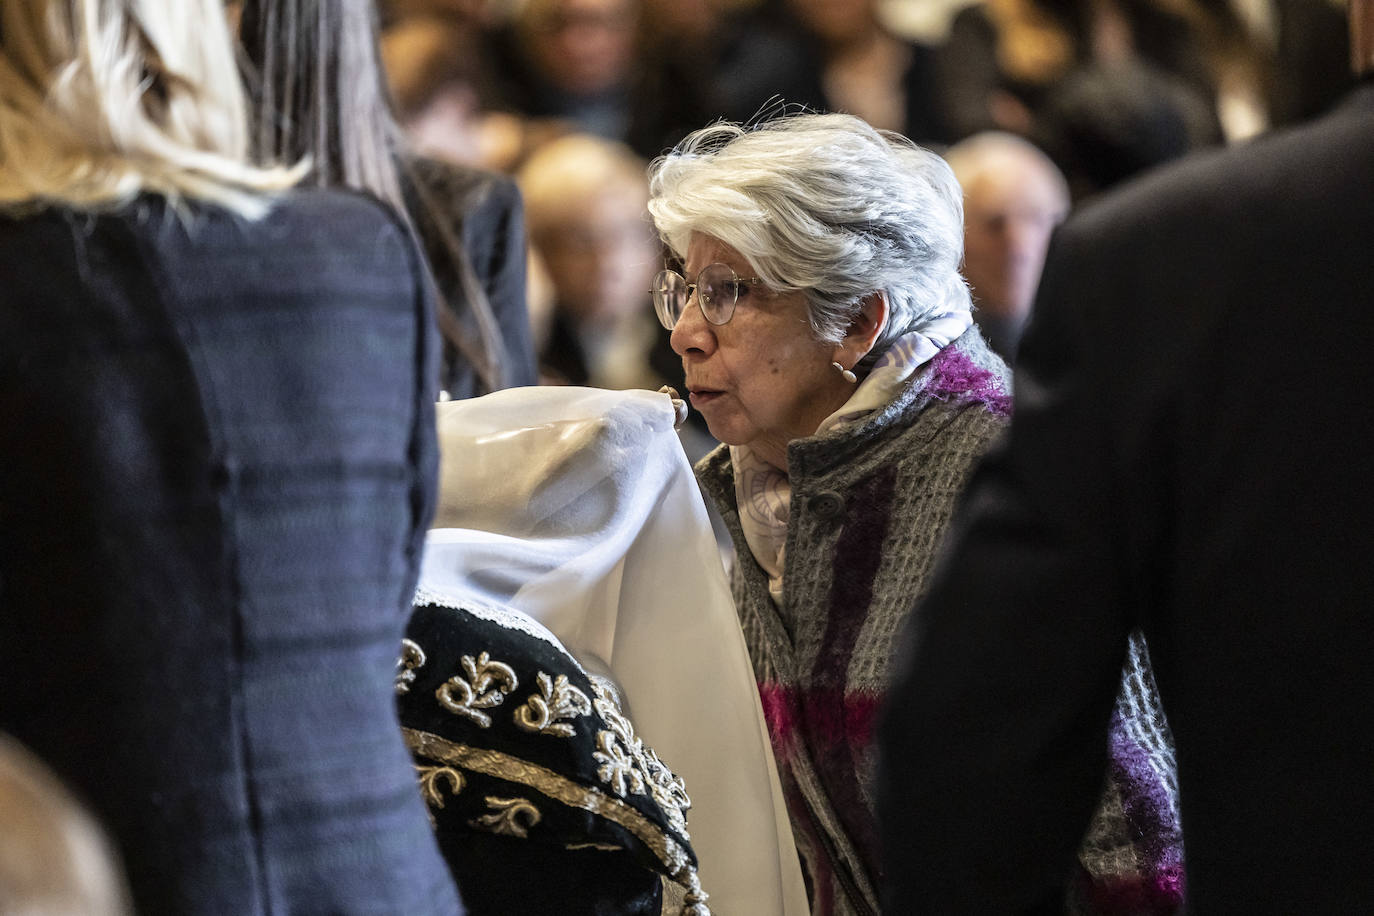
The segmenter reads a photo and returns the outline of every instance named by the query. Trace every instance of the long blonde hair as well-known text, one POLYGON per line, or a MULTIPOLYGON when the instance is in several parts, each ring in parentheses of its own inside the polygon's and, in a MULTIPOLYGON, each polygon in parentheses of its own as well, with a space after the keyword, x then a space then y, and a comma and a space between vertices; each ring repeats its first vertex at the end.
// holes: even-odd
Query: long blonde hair
POLYGON ((88 211, 117 207, 143 191, 164 195, 174 203, 191 198, 225 206, 249 218, 262 214, 271 203, 267 195, 295 184, 303 169, 262 169, 249 165, 246 105, 221 0, 4 0, 0 5, 0 208, 19 211, 57 204, 88 211))

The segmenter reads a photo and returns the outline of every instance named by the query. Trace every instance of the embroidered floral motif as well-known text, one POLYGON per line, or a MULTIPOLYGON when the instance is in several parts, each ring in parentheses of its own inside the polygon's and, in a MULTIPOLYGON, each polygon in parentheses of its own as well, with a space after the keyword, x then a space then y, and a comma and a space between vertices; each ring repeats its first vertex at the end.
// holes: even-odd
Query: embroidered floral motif
POLYGON ((422 795, 428 807, 427 812, 431 827, 438 828, 433 813, 428 808, 444 809, 445 803, 440 784, 441 780, 448 783, 450 795, 456 796, 463 790, 466 780, 462 773, 452 767, 444 766, 425 766, 416 764, 415 769, 419 778, 422 795))
POLYGON ((416 678, 416 670, 426 664, 426 657, 421 647, 413 641, 407 638, 402 640, 401 647, 401 653, 396 663, 398 671, 395 677, 395 691, 399 696, 408 693, 411 685, 416 678))
POLYGON ((488 653, 484 651, 475 659, 466 655, 460 659, 466 678, 455 676, 450 679, 436 691, 436 696, 443 707, 454 714, 465 716, 483 728, 491 726, 491 717, 480 710, 499 706, 508 694, 517 688, 518 682, 515 672, 510 666, 490 659, 488 653))
POLYGON ((644 746, 642 740, 635 735, 632 723, 621 713, 616 693, 607 685, 594 680, 593 685, 596 696, 593 706, 609 729, 598 734, 599 752, 594 752, 594 757, 601 765, 598 769, 598 776, 623 798, 627 787, 632 793, 649 794, 664 811, 672 827, 684 836, 688 836, 685 812, 692 806, 683 780, 672 773, 660 760, 653 750, 644 746))
POLYGON ((583 691, 569 683, 567 676, 562 674, 553 679, 541 672, 536 676, 541 695, 531 695, 524 706, 518 709, 515 714, 516 723, 526 730, 570 739, 576 734, 573 726, 561 720, 590 715, 592 711, 591 701, 583 691))
POLYGON ((691 800, 687 794, 684 780, 672 773, 670 769, 660 761, 657 755, 652 749, 645 748, 640 761, 651 795, 663 810, 673 828, 687 837, 685 812, 691 808, 691 800))
POLYGON ((645 794, 645 784, 643 776, 638 768, 636 759, 621 746, 615 734, 609 731, 600 731, 597 735, 598 750, 593 752, 593 757, 600 765, 597 771, 599 778, 610 786, 617 796, 625 797, 627 791, 637 794, 645 794))
POLYGON ((533 804, 522 798, 502 798, 487 795, 485 801, 491 811, 470 821, 471 826, 497 834, 523 838, 527 837, 529 829, 539 823, 542 818, 540 812, 533 804))
POLYGON ((621 712, 614 693, 601 684, 593 684, 597 698, 593 705, 612 733, 625 745, 632 748, 638 741, 631 723, 621 712))

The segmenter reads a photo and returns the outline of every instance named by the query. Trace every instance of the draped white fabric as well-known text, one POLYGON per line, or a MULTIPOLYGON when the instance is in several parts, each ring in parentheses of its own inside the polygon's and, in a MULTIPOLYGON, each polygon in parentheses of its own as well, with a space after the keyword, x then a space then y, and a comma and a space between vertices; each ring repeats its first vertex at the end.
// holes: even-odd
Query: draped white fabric
POLYGON ((517 388, 437 405, 442 465, 440 503, 422 566, 421 594, 458 605, 466 598, 511 606, 541 622, 591 671, 603 666, 621 686, 637 732, 685 782, 693 803, 688 823, 710 907, 719 916, 800 916, 808 912, 797 856, 748 656, 703 502, 674 429, 673 405, 663 393, 562 387, 517 388))

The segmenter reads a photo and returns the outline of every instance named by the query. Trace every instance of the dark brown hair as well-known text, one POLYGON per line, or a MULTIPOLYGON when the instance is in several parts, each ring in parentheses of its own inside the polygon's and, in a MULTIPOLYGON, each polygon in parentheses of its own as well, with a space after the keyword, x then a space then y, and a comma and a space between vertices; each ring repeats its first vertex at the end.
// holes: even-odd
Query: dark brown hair
POLYGON ((295 162, 308 156, 313 164, 312 181, 321 187, 344 186, 367 191, 392 206, 413 227, 419 221, 440 228, 442 247, 458 280, 458 290, 441 291, 428 279, 436 294, 438 326, 446 341, 473 366, 483 392, 503 387, 506 359, 497 321, 450 216, 436 211, 442 204, 424 192, 415 178, 400 127, 396 123, 380 63, 377 16, 372 0, 244 0, 240 31, 246 81, 255 116, 251 132, 256 156, 263 162, 295 162), (415 205, 429 212, 415 214, 407 205, 405 188, 413 189, 415 205))

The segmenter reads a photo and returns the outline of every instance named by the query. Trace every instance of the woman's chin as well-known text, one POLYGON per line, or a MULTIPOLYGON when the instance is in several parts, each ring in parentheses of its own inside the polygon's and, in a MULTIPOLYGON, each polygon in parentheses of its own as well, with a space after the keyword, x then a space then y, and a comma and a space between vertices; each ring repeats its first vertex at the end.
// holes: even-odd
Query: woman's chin
POLYGON ((746 438, 740 435, 739 431, 726 422, 724 417, 717 416, 713 417, 709 411, 701 411, 711 436, 723 444, 733 446, 745 444, 746 438))

